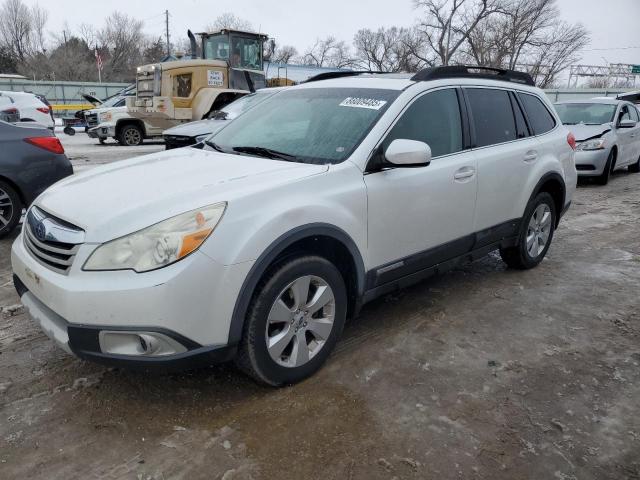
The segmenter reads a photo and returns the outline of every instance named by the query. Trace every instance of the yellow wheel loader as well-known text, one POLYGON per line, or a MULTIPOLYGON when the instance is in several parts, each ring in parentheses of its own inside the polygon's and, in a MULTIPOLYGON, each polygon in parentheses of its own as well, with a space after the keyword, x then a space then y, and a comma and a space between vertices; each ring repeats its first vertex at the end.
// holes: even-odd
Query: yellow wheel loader
POLYGON ((156 127, 164 129, 189 121, 204 119, 227 104, 244 95, 266 87, 265 75, 263 68, 263 45, 267 35, 235 30, 224 29, 213 33, 197 33, 201 41, 199 50, 194 34, 188 31, 191 45, 191 59, 171 61, 137 67, 136 81, 137 91, 136 96, 127 99, 127 106, 129 114, 156 127), (198 50, 202 53, 198 57, 198 50))

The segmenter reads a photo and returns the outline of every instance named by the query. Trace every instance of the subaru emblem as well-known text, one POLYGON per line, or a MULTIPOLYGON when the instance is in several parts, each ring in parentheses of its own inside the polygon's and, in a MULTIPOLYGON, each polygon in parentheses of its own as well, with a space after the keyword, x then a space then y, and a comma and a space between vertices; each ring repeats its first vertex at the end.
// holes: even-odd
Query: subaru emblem
POLYGON ((45 225, 41 221, 36 224, 35 228, 35 232, 34 232, 36 236, 39 240, 44 241, 46 237, 46 233, 47 234, 45 225))

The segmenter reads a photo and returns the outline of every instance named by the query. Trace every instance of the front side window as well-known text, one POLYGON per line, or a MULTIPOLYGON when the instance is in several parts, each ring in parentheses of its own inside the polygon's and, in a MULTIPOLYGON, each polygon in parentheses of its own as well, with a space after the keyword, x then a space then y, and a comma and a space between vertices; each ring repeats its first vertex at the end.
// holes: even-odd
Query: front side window
POLYGON ((420 141, 428 144, 431 149, 432 157, 440 156, 457 152, 463 150, 463 140, 461 118, 457 95, 454 89, 443 89, 423 95, 411 104, 396 123, 381 145, 383 153, 394 139, 404 139, 420 141))
POLYGON ((527 94, 520 92, 519 96, 523 104, 531 126, 535 135, 540 135, 552 130, 555 126, 555 121, 553 117, 539 98, 533 95, 527 94))
POLYGON ((467 88, 466 93, 469 103, 471 109, 476 138, 476 147, 481 147, 516 140, 517 136, 514 116, 508 92, 504 90, 476 88, 467 88))
POLYGON ((589 125, 601 125, 613 121, 616 109, 616 104, 596 103, 565 103, 555 105, 556 110, 563 124, 568 125, 584 124, 589 125))
POLYGON ((639 121, 639 114, 638 109, 637 109, 634 107, 629 107, 630 111, 631 119, 637 122, 639 121))
POLYGON ((620 112, 619 121, 626 120, 631 120, 631 114, 629 109, 627 105, 623 105, 620 112))
POLYGON ((229 153, 242 153, 269 156, 269 151, 283 154, 298 162, 322 164, 343 162, 351 154, 398 95, 399 91, 382 89, 333 88, 291 88, 270 97, 233 121, 224 128, 207 139, 208 144, 229 153))
POLYGON ((221 34, 208 37, 205 39, 204 48, 204 59, 210 59, 227 61, 229 58, 229 36, 226 34, 221 34))
POLYGON ((237 36, 232 36, 231 47, 231 54, 229 62, 232 67, 259 70, 261 69, 261 42, 255 38, 248 38, 237 36))

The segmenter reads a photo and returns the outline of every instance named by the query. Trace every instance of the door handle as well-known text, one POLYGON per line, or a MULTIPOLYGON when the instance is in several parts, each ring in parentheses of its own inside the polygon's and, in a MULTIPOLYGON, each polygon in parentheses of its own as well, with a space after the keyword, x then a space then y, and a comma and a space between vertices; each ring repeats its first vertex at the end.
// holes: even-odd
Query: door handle
POLYGON ((461 168, 455 172, 454 176, 454 180, 463 180, 474 176, 475 174, 475 169, 472 167, 463 167, 461 168))
POLYGON ((528 151, 527 151, 523 159, 526 162, 534 162, 537 158, 537 152, 532 150, 528 151))

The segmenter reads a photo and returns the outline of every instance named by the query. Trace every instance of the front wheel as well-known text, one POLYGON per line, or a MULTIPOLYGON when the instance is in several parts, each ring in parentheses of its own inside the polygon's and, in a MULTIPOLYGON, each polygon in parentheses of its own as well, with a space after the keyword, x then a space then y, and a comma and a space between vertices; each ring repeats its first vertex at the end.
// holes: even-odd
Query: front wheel
POLYGON ((23 205, 19 195, 12 186, 4 182, 0 181, 0 238, 3 238, 11 232, 19 222, 22 212, 23 205))
POLYGON ((614 157, 615 155, 613 150, 611 150, 606 162, 605 166, 601 175, 600 175, 595 178, 596 182, 600 185, 607 185, 613 168, 614 157))
POLYGON ((272 269, 259 284, 249 309, 236 363, 240 369, 260 382, 273 386, 280 386, 298 382, 318 371, 333 349, 342 331, 346 317, 347 305, 347 296, 345 284, 341 274, 331 262, 319 256, 303 256, 285 262, 272 269))
POLYGON ((118 139, 120 144, 126 146, 136 146, 142 144, 143 138, 143 133, 140 127, 136 125, 125 125, 121 130, 118 139))
POLYGON ((515 246, 501 249, 500 253, 502 258, 509 267, 519 269, 529 269, 538 265, 544 258, 550 246, 553 237, 557 215, 554 201, 549 193, 541 192, 529 204, 526 209, 517 243, 515 246))

